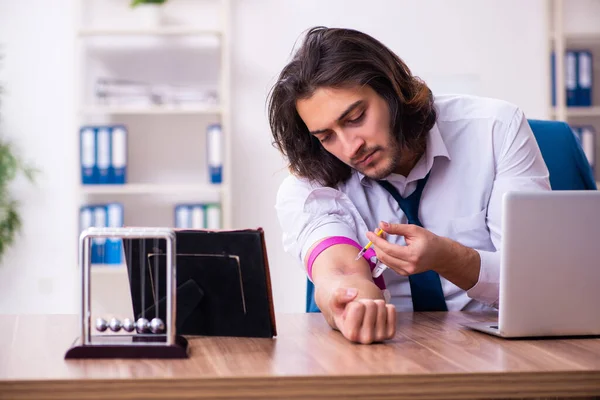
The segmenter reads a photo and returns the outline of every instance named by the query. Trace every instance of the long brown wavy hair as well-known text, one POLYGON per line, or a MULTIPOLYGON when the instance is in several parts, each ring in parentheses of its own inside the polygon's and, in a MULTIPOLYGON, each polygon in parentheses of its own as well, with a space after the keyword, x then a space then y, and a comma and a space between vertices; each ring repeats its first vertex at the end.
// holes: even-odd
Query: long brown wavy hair
POLYGON ((427 133, 433 126, 436 119, 432 93, 425 83, 413 75, 407 66, 398 56, 376 39, 356 30, 336 28, 314 27, 307 32, 303 42, 291 60, 283 69, 269 94, 268 105, 269 121, 274 140, 272 144, 288 158, 290 171, 295 175, 333 188, 348 179, 352 171, 349 166, 324 149, 319 140, 310 133, 297 111, 296 104, 297 100, 311 97, 315 90, 322 87, 341 88, 368 85, 387 102, 390 113, 390 130, 396 138, 401 148, 407 148, 416 151, 424 151, 427 133))

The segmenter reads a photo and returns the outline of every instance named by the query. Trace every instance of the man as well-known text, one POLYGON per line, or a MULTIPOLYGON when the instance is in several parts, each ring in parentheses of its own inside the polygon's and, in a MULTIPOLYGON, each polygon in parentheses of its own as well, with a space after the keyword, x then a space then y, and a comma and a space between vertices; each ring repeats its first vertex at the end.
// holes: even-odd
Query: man
POLYGON ((282 229, 284 249, 304 263, 315 288, 315 300, 329 324, 353 342, 370 343, 389 339, 396 333, 395 311, 480 310, 498 306, 501 235, 501 203, 504 192, 519 190, 550 190, 548 170, 523 112, 513 105, 499 100, 466 96, 434 96, 425 83, 414 77, 401 59, 374 38, 353 30, 317 27, 310 30, 292 60, 282 71, 270 94, 269 119, 276 147, 287 157, 292 175, 283 182, 277 195, 276 208, 282 229), (357 259, 358 250, 372 240, 375 253, 357 259), (387 267, 382 276, 375 279, 372 270, 387 267), (385 231, 381 238, 373 233, 377 227, 385 231), (392 296, 386 303, 386 292, 392 296))

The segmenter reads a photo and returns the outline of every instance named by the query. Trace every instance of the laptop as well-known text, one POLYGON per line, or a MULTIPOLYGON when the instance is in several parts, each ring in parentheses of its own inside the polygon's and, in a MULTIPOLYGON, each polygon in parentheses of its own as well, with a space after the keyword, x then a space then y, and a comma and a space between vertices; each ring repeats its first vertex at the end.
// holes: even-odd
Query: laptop
POLYGON ((511 192, 504 195, 503 202, 501 265, 499 300, 499 317, 497 323, 464 324, 470 328, 505 338, 572 336, 600 336, 600 218, 600 191, 548 191, 544 192, 511 192))

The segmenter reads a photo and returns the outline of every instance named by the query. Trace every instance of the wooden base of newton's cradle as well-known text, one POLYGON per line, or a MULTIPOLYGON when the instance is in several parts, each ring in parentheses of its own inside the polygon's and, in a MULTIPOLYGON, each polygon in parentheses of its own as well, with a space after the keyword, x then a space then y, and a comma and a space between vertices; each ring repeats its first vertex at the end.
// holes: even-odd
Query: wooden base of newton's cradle
POLYGON ((103 358, 142 359, 146 358, 165 359, 180 359, 188 357, 188 340, 181 336, 176 336, 175 344, 169 345, 164 341, 164 337, 159 338, 127 336, 121 336, 122 341, 117 341, 109 335, 94 337, 91 344, 81 345, 79 337, 75 343, 65 354, 65 359, 99 359, 103 358))

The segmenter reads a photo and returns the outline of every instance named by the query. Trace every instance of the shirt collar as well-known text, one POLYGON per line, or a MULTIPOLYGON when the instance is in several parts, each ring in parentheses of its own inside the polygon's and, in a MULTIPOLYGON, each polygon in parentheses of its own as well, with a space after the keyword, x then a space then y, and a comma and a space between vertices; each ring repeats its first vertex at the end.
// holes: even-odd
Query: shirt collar
MULTIPOLYGON (((424 178, 431 169, 434 161, 436 157, 444 157, 451 161, 449 153, 438 127, 436 122, 427 135, 425 153, 410 172, 407 178, 407 182, 418 180, 424 178)), ((361 173, 357 171, 355 171, 363 185, 370 187, 372 180, 361 173)))

